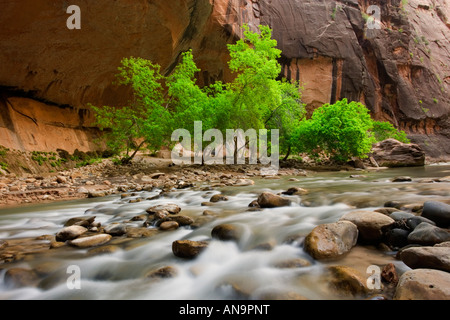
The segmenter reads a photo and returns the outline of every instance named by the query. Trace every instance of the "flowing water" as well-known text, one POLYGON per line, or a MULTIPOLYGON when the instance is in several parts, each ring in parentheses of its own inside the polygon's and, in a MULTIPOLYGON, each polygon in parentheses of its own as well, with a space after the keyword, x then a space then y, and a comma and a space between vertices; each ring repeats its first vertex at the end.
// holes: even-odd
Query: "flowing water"
MULTIPOLYGON (((304 297, 308 299, 338 299, 343 298, 331 289, 325 276, 327 265, 336 264, 352 266, 364 273, 369 265, 376 264, 381 266, 393 261, 401 273, 408 268, 394 258, 392 252, 384 252, 368 247, 355 247, 345 258, 330 262, 313 261, 303 250, 300 242, 316 225, 336 221, 343 215, 357 208, 370 210, 382 207, 386 201, 393 200, 411 204, 423 202, 430 199, 439 200, 450 200, 450 182, 433 182, 429 179, 450 176, 450 165, 432 165, 427 167, 382 170, 375 172, 332 172, 311 174, 306 177, 295 177, 300 181, 289 181, 290 176, 277 179, 254 179, 255 185, 245 187, 231 186, 212 191, 178 190, 158 199, 129 203, 132 198, 145 199, 157 195, 159 191, 136 193, 122 200, 119 194, 103 198, 12 208, 0 210, 0 239, 12 242, 22 239, 56 234, 69 218, 93 214, 102 225, 126 221, 137 215, 145 213, 145 209, 157 204, 176 203, 182 208, 181 214, 205 221, 197 227, 181 227, 177 230, 161 232, 152 237, 135 239, 120 237, 108 243, 116 249, 102 254, 91 255, 89 249, 78 249, 67 246, 32 255, 13 263, 0 265, 0 299, 156 299, 161 300, 257 299, 278 293, 282 297, 304 297), (306 196, 288 196, 294 201, 291 206, 248 212, 248 205, 261 191, 280 192, 297 185, 310 191, 306 196), (5 273, 9 267, 18 267, 40 271, 40 280, 36 286, 16 288, 5 283, 5 273), (176 257, 172 252, 172 242, 182 239, 211 241, 207 249, 194 260, 186 260, 176 257), (224 223, 239 224, 245 231, 238 242, 211 240, 211 233, 212 227, 224 223), (176 272, 175 276, 168 278, 147 277, 150 271, 170 265, 176 272), (71 275, 68 266, 77 266, 81 276, 80 289, 70 287, 68 280, 71 275), (228 196, 229 200, 206 207, 200 204, 219 192, 228 196), (391 181, 394 176, 411 176, 414 181, 395 183, 391 181), (295 265, 288 268, 279 266, 280 263, 300 260, 307 265, 295 265), (216 214, 208 217, 202 215, 206 208, 216 214)), ((142 221, 128 222, 128 226, 142 226, 142 221)))

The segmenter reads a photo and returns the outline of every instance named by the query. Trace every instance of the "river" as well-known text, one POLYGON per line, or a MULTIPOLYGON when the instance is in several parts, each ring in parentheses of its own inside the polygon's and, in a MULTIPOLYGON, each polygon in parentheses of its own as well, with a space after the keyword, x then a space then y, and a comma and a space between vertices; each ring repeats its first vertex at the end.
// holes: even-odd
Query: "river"
MULTIPOLYGON (((394 263, 400 273, 408 269, 402 262, 395 259, 394 252, 385 252, 369 247, 356 247, 345 257, 337 261, 325 262, 315 261, 303 251, 301 244, 304 237, 317 225, 338 220, 342 215, 356 209, 372 210, 384 206, 385 202, 393 200, 410 204, 410 208, 427 200, 450 200, 450 182, 433 182, 433 179, 450 176, 450 165, 443 164, 414 168, 387 169, 378 171, 330 172, 314 173, 307 176, 297 176, 298 181, 290 181, 288 176, 272 179, 255 178, 252 186, 231 186, 209 191, 184 189, 172 192, 158 199, 129 203, 134 198, 147 199, 158 194, 158 190, 150 192, 137 192, 123 199, 118 194, 102 198, 0 209, 0 239, 8 241, 56 234, 69 218, 95 214, 95 220, 105 225, 115 222, 123 222, 145 212, 148 207, 159 204, 174 203, 182 208, 181 214, 205 221, 197 227, 181 227, 177 230, 161 232, 152 237, 135 239, 119 237, 107 244, 115 248, 103 254, 90 255, 88 249, 79 249, 66 246, 26 257, 16 262, 0 264, 0 300, 60 299, 115 300, 147 299, 168 300, 259 299, 278 293, 283 297, 303 297, 307 299, 342 299, 340 295, 331 289, 325 276, 328 265, 338 264, 352 266, 365 273, 368 266, 394 263), (308 194, 300 196, 289 196, 294 202, 291 206, 251 211, 247 207, 262 191, 283 192, 294 185, 309 190, 308 194), (187 260, 176 257, 172 252, 172 242, 181 239, 212 241, 197 259, 187 260), (5 282, 5 273, 11 266, 41 271, 38 283, 34 286, 12 287, 5 282), (211 240, 212 228, 221 223, 239 224, 245 231, 239 242, 211 240), (168 266, 175 271, 175 276, 164 278, 147 277, 150 271, 168 266), (226 195, 229 199, 207 207, 200 205, 218 192, 226 195), (69 266, 75 266, 81 280, 75 289, 68 282, 71 277, 69 266), (411 176, 412 182, 391 182, 395 176, 411 176), (303 265, 280 267, 285 261, 304 261, 303 265), (205 209, 213 211, 213 216, 202 216, 205 209)), ((129 221, 128 226, 141 226, 143 221, 129 221)))

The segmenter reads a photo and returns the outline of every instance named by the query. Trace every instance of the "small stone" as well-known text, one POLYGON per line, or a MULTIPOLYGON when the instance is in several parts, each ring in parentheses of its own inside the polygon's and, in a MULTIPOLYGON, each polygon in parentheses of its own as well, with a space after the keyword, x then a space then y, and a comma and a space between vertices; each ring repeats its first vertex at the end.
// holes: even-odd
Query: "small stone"
POLYGON ((148 278, 161 278, 165 279, 170 278, 175 278, 173 277, 177 276, 178 272, 176 268, 171 266, 166 266, 168 267, 163 267, 156 270, 153 270, 148 273, 145 277, 148 278))
POLYGON ((20 287, 33 286, 37 283, 38 279, 37 274, 33 270, 22 268, 16 267, 18 268, 12 268, 7 270, 4 276, 4 283, 9 287, 20 287))
POLYGON ((395 285, 397 285, 397 284, 399 280, 397 272, 394 264, 393 263, 389 263, 383 267, 381 274, 382 279, 388 283, 395 285))
POLYGON ((392 182, 411 182, 412 180, 412 178, 408 176, 401 176, 393 178, 392 182))
POLYGON ((309 192, 305 189, 298 187, 291 187, 286 191, 282 192, 282 194, 289 195, 304 195, 308 193, 309 192))
POLYGON ((228 201, 228 197, 225 196, 221 194, 216 194, 211 197, 209 201, 215 203, 215 202, 224 201, 228 201))

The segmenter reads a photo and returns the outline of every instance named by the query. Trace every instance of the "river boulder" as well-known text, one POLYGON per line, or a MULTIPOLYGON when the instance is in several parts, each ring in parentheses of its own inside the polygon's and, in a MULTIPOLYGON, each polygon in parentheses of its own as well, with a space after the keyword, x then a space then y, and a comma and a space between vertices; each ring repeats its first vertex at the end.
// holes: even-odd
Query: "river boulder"
POLYGON ((372 150, 372 156, 379 165, 383 167, 397 167, 420 166, 424 166, 426 157, 425 153, 419 145, 410 143, 411 144, 403 143, 394 139, 388 139, 383 141, 382 141, 375 144, 372 150))
POLYGON ((413 247, 405 249, 400 252, 400 259, 407 265, 411 268, 415 269, 420 268, 425 268, 436 269, 444 271, 450 272, 450 247, 418 246, 420 247, 413 247))
POLYGON ((106 243, 111 240, 112 236, 108 234, 97 234, 99 235, 94 235, 92 236, 79 238, 69 241, 69 245, 80 248, 87 248, 101 245, 106 243))
POLYGON ((120 223, 113 223, 104 227, 104 232, 113 236, 121 236, 127 233, 127 228, 126 224, 120 223))
POLYGON ((359 236, 358 240, 362 242, 378 242, 382 240, 386 231, 390 229, 394 224, 395 220, 383 214, 378 212, 361 210, 350 212, 341 217, 340 221, 349 221, 353 223, 357 226, 359 232, 359 236))
POLYGON ((408 242, 412 244, 428 245, 432 245, 450 240, 450 232, 446 229, 441 228, 437 227, 425 222, 421 222, 408 236, 408 242))
POLYGON ((422 216, 436 222, 437 225, 443 227, 450 227, 450 205, 442 202, 436 201, 426 201, 423 207, 422 216))
POLYGON ((412 270, 409 270, 402 274, 399 280, 394 296, 394 300, 450 300, 450 273, 439 270, 429 269, 416 269, 412 270))
POLYGON ((203 250, 207 248, 209 242, 205 241, 180 240, 179 240, 172 242, 172 251, 174 255, 181 258, 192 259, 198 256, 203 250))
POLYGON ((261 208, 271 208, 278 207, 287 206, 291 205, 291 200, 274 194, 269 192, 262 192, 264 193, 260 194, 257 200, 258 203, 261 208))
POLYGON ((239 241, 243 233, 243 229, 239 226, 234 224, 221 224, 216 226, 212 229, 211 234, 212 238, 217 239, 224 241, 239 241))
POLYGON ((352 247, 356 245, 358 237, 358 230, 356 225, 348 221, 340 221, 332 223, 319 225, 310 232, 305 239, 304 246, 305 251, 315 259, 319 260, 322 259, 331 259, 340 257, 349 251, 352 247))
POLYGON ((73 226, 69 226, 62 229, 56 234, 55 239, 56 241, 60 242, 64 242, 68 240, 72 240, 75 239, 83 234, 88 231, 88 229, 84 227, 76 225, 71 225, 73 226))

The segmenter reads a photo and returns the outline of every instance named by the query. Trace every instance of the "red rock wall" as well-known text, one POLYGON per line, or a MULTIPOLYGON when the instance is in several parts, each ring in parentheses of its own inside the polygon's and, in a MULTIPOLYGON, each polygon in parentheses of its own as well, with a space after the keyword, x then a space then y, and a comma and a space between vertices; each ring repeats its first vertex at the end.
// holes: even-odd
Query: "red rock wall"
MULTIPOLYGON (((324 103, 333 102, 344 97, 363 102, 370 108, 377 119, 388 120, 405 130, 435 158, 450 156, 448 113, 450 106, 450 49, 449 30, 450 4, 445 0, 301 0, 186 0, 168 1, 158 0, 76 1, 81 9, 81 30, 67 30, 66 25, 68 4, 46 0, 12 0, 2 3, 0 14, 0 86, 7 97, 16 91, 49 104, 40 103, 33 107, 52 110, 53 104, 72 107, 63 110, 67 128, 73 127, 70 123, 79 121, 78 110, 85 110, 88 103, 99 105, 122 105, 129 99, 129 91, 111 84, 122 57, 139 56, 160 64, 165 73, 171 73, 182 51, 192 48, 198 64, 202 71, 199 75, 200 83, 210 83, 216 80, 231 80, 232 76, 227 67, 228 56, 226 46, 241 36, 240 26, 247 22, 254 30, 259 23, 270 25, 283 53, 283 71, 286 76, 299 80, 304 87, 303 97, 310 110, 324 103), (364 12, 372 3, 381 7, 381 30, 376 33, 368 32, 364 12)), ((1 132, 8 132, 1 140, 8 148, 30 149, 30 144, 17 141, 30 141, 24 134, 35 130, 31 121, 28 129, 9 131, 0 123, 1 132)), ((53 146, 53 143, 37 141, 39 147, 53 146)), ((46 135, 35 134, 45 140, 53 136, 50 130, 46 135)), ((12 113, 0 104, 1 114, 12 113)), ((75 144, 85 139, 72 138, 75 144)), ((45 117, 50 113, 42 112, 38 115, 45 117)), ((79 129, 90 127, 85 122, 79 129)), ((48 123, 46 118, 37 120, 48 123)))

